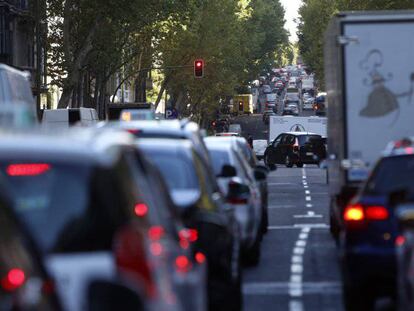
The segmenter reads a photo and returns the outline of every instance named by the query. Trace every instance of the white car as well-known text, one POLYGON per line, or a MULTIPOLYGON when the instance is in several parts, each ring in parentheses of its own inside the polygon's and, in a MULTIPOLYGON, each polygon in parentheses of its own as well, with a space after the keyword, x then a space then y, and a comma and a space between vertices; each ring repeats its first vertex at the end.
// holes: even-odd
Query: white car
POLYGON ((309 98, 305 100, 304 99, 303 109, 306 110, 312 110, 313 108, 313 104, 315 99, 312 97, 310 98, 309 98))

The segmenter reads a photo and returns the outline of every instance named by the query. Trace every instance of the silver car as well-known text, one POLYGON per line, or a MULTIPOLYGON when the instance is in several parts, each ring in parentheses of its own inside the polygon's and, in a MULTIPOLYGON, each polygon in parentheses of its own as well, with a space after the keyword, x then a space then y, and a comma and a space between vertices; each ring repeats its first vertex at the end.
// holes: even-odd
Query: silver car
POLYGON ((205 141, 213 163, 213 167, 221 190, 226 197, 232 197, 227 202, 228 206, 234 213, 235 217, 239 223, 241 229, 242 251, 244 257, 247 263, 253 265, 258 264, 260 257, 260 248, 262 237, 262 232, 261 228, 262 220, 262 202, 260 186, 257 180, 259 176, 266 179, 266 175, 262 172, 255 172, 243 156, 239 154, 229 141, 226 143, 220 142, 218 138, 214 138, 206 137, 205 141))

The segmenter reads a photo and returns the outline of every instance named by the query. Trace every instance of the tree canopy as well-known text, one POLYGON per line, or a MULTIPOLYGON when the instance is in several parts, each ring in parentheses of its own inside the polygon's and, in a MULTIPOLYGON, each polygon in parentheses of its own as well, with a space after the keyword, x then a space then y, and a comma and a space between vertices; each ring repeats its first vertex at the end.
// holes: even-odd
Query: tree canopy
POLYGON ((200 119, 213 112, 224 97, 233 94, 236 88, 255 78, 266 66, 292 58, 292 51, 284 25, 284 11, 279 0, 124 0, 117 1, 103 0, 50 0, 47 7, 49 52, 49 71, 54 83, 64 90, 59 105, 61 107, 82 103, 103 110, 102 106, 108 94, 106 86, 113 76, 120 77, 121 82, 142 78, 142 72, 145 77, 152 67, 160 68, 161 85, 157 103, 166 89, 173 102, 177 103, 181 110, 200 119), (205 62, 205 77, 201 79, 194 79, 192 69, 193 60, 201 57, 205 62))
POLYGON ((323 46, 324 35, 329 21, 334 14, 340 11, 369 10, 385 10, 408 9, 414 9, 414 2, 411 0, 304 0, 299 12, 300 17, 298 29, 299 49, 305 63, 314 71, 322 86, 324 85, 323 80, 324 67, 323 60, 323 46))

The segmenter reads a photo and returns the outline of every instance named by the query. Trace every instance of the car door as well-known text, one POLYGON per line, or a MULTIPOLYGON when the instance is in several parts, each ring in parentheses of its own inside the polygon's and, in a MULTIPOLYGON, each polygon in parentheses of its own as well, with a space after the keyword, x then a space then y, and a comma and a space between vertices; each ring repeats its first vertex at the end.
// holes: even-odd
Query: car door
POLYGON ((291 154, 291 146, 293 143, 295 139, 296 138, 292 135, 284 135, 284 136, 280 144, 278 145, 280 145, 279 150, 280 148, 279 155, 279 162, 277 163, 285 163, 286 156, 291 154))
POLYGON ((277 150, 280 143, 283 137, 283 134, 281 134, 275 139, 269 147, 268 153, 269 157, 270 163, 278 163, 277 150))

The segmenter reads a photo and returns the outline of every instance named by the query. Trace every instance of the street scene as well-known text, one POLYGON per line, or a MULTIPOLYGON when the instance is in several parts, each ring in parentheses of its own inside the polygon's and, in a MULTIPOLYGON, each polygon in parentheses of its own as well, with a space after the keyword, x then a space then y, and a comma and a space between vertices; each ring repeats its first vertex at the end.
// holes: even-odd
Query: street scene
POLYGON ((0 0, 0 311, 250 311, 273 310, 304 311, 414 311, 414 63, 414 2, 405 0, 169 0, 161 1, 115 0, 0 0))

